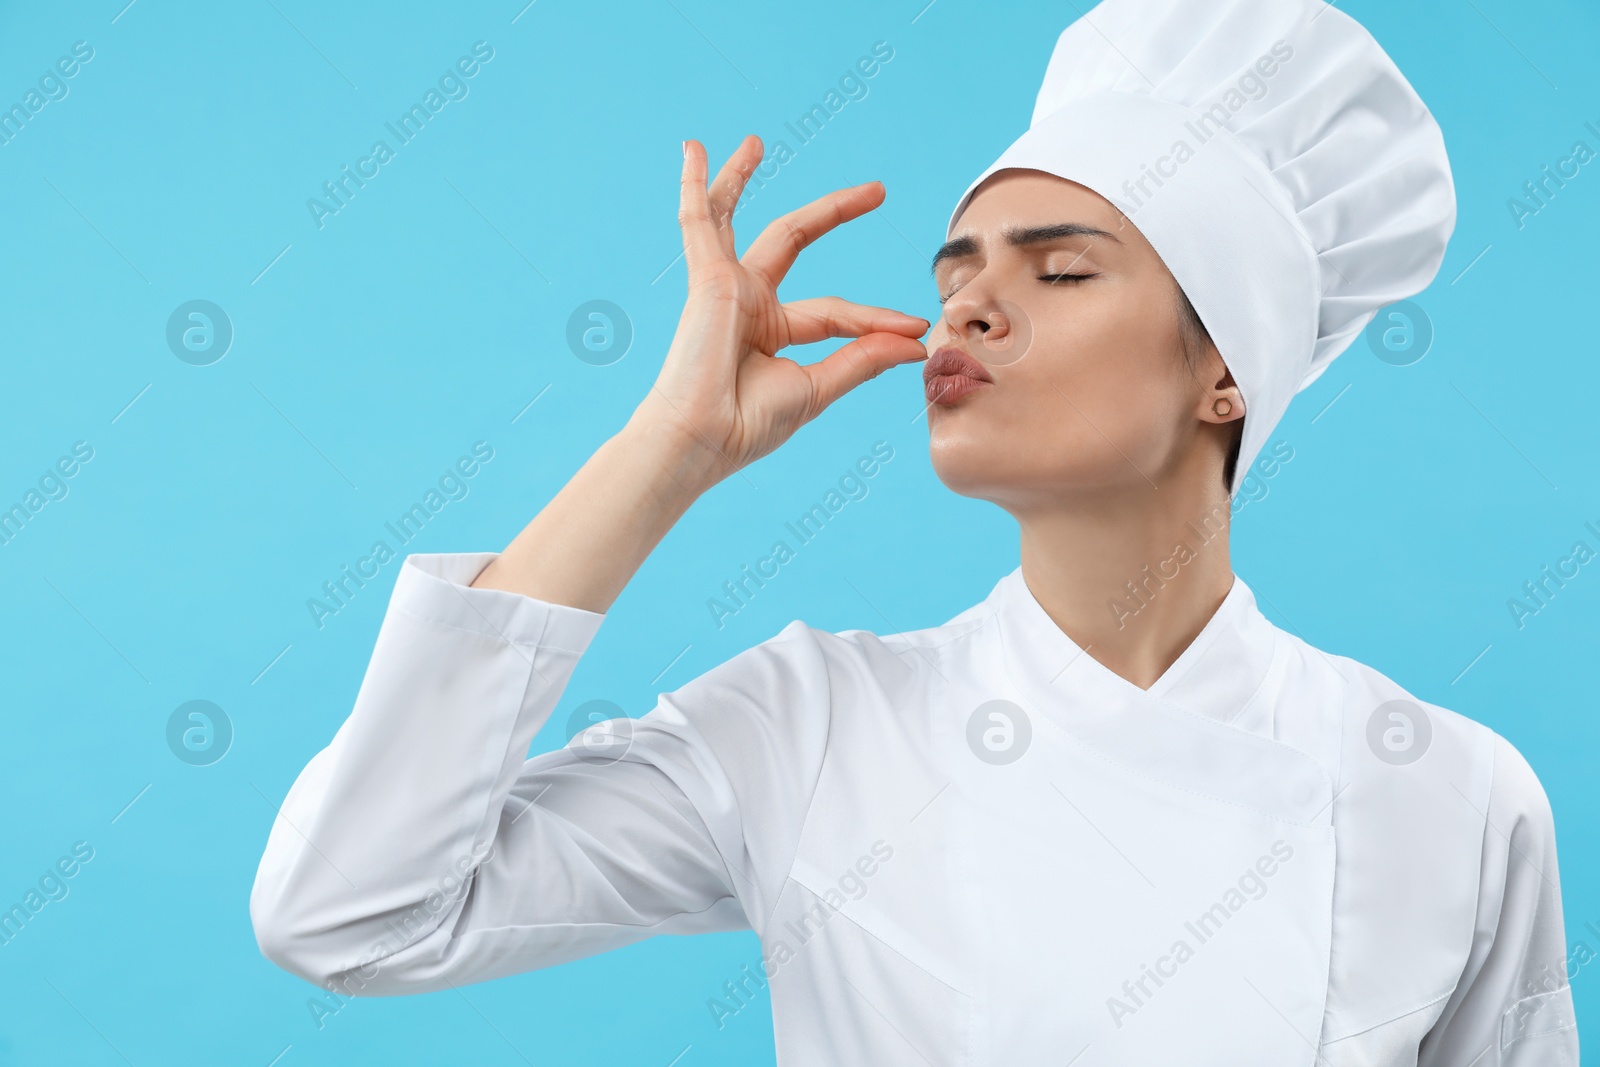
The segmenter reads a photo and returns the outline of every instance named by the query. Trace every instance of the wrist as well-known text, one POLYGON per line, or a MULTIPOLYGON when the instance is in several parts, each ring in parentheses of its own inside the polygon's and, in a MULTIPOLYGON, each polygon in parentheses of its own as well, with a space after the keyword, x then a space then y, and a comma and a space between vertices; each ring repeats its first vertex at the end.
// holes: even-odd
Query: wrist
POLYGON ((653 477, 661 480, 659 484, 675 497, 687 497, 689 501, 713 487, 729 473, 729 461, 713 444, 697 433, 681 418, 660 418, 641 406, 614 438, 627 452, 649 464, 653 477))

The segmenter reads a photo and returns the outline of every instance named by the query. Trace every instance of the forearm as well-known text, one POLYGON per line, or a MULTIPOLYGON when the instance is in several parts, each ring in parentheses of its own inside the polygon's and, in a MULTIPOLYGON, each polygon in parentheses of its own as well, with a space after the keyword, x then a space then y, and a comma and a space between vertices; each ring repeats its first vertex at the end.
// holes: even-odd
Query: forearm
POLYGON ((639 567, 698 496, 715 483, 719 458, 713 450, 659 420, 635 416, 619 433, 609 438, 489 566, 472 582, 472 586, 499 589, 599 613, 606 612, 639 567))

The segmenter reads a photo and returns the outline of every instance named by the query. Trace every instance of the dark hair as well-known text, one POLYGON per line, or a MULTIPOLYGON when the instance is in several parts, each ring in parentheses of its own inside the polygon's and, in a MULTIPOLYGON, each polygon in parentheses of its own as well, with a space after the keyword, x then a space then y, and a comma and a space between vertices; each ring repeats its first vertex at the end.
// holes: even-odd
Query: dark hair
MULTIPOLYGON (((1182 288, 1176 286, 1180 337, 1186 363, 1191 372, 1196 372, 1202 352, 1211 339, 1208 331, 1182 288)), ((1239 419, 1225 462, 1223 474, 1224 486, 1231 486, 1241 447, 1243 419, 1239 419)))

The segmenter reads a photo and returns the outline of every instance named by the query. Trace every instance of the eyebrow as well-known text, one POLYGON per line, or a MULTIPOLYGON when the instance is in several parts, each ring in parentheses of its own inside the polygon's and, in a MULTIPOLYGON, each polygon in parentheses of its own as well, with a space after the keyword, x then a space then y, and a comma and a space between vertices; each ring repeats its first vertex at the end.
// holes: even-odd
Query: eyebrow
MULTIPOLYGON (((1066 222, 1030 227, 1014 227, 1003 232, 1006 242, 1016 248, 1068 237, 1108 238, 1113 241, 1120 243, 1119 239, 1109 232, 1084 224, 1072 222, 1066 222)), ((979 243, 973 236, 962 236, 947 242, 937 251, 930 266, 930 273, 935 272, 939 264, 946 259, 966 257, 977 254, 980 249, 979 243)))

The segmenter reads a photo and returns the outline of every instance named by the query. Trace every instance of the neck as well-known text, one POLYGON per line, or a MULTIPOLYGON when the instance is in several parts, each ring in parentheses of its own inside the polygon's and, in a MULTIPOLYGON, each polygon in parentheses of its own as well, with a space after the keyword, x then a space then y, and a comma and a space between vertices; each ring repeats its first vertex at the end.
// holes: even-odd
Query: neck
POLYGON ((1144 690, 1154 684, 1200 633, 1225 598, 1233 582, 1228 539, 1231 513, 1228 495, 1208 479, 1170 480, 1158 491, 1141 482, 1141 488, 1015 512, 1021 531, 1021 568, 1028 588, 1044 610, 1071 639, 1105 667, 1144 690))

